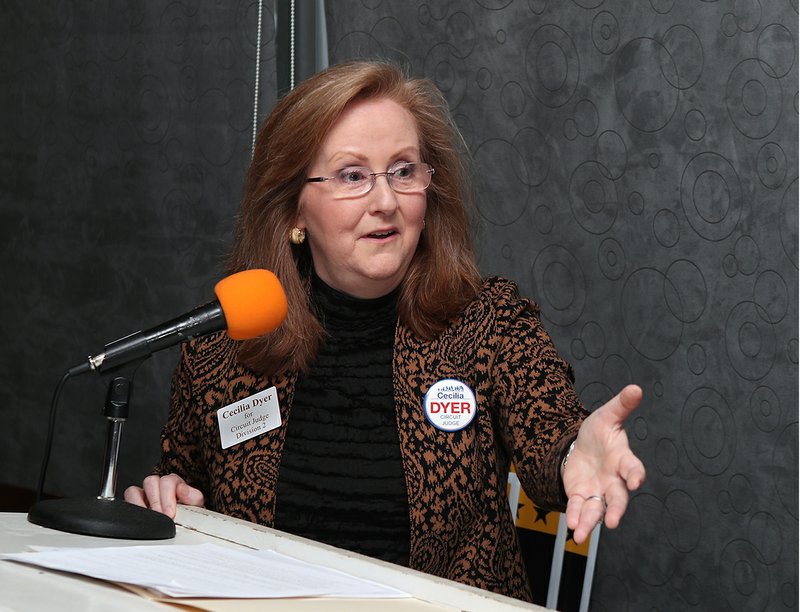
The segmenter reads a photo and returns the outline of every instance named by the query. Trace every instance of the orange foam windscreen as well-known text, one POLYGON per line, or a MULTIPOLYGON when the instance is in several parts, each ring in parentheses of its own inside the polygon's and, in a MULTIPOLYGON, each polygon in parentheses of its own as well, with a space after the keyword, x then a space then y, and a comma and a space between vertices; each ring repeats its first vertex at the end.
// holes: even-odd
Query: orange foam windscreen
POLYGON ((286 295, 277 277, 270 271, 263 269, 250 269, 233 274, 219 281, 214 290, 225 316, 228 334, 232 339, 241 340, 253 338, 275 330, 284 321, 288 309, 286 295))

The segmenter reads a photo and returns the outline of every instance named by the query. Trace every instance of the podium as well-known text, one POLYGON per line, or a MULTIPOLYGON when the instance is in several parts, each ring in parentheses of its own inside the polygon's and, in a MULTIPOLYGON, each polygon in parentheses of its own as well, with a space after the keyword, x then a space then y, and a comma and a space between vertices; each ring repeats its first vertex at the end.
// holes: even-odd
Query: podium
MULTIPOLYGON (((357 599, 315 598, 241 600, 235 599, 205 600, 191 604, 199 609, 213 612, 258 610, 296 612, 364 612, 379 609, 383 612, 455 612, 461 610, 479 612, 508 612, 527 610, 545 612, 545 608, 319 543, 199 508, 179 506, 176 520, 176 537, 167 542, 177 544, 199 544, 211 542, 226 546, 267 549, 322 566, 332 568, 410 593, 410 599, 357 599)), ((111 609, 117 612, 160 610, 176 610, 179 603, 184 605, 192 600, 177 600, 174 606, 162 600, 138 594, 116 584, 0 559, 0 603, 5 611, 111 609)), ((132 545, 165 545, 165 540, 117 540, 58 531, 30 523, 24 513, 0 513, 0 553, 25 551, 29 546, 74 547, 102 547, 132 545)))

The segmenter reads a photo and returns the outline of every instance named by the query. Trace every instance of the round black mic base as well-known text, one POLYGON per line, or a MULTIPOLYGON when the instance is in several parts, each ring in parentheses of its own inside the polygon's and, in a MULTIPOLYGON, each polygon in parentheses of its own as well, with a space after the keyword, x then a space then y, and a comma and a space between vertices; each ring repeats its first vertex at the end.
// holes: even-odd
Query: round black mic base
POLYGON ((35 524, 60 531, 93 536, 123 539, 148 540, 168 539, 174 537, 176 532, 173 520, 163 514, 119 500, 111 500, 96 498, 65 498, 39 501, 32 506, 28 514, 28 521, 35 524))

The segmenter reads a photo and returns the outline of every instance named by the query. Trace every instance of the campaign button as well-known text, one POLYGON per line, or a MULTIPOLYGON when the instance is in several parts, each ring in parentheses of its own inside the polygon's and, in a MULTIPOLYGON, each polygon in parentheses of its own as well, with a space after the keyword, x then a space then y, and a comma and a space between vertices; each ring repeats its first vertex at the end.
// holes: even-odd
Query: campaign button
POLYGON ((475 417, 477 410, 477 404, 475 396, 470 387, 464 383, 455 379, 443 379, 433 384, 425 395, 424 406, 426 417, 433 426, 444 431, 459 431, 467 427, 475 417))

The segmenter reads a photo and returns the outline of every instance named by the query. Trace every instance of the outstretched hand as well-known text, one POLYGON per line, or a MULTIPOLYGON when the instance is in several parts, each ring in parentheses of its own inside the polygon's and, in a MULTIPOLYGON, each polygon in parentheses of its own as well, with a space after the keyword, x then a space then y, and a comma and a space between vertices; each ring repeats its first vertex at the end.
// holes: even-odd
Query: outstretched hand
POLYGON ((576 543, 581 543, 588 537, 595 525, 604 520, 607 527, 613 528, 617 527, 628 505, 628 492, 636 489, 643 483, 645 476, 645 467, 630 449, 624 426, 625 420, 642 400, 642 389, 635 385, 628 385, 617 395, 586 418, 581 427, 573 448, 564 467, 562 478, 568 501, 566 511, 567 527, 573 530, 573 538, 576 543))

